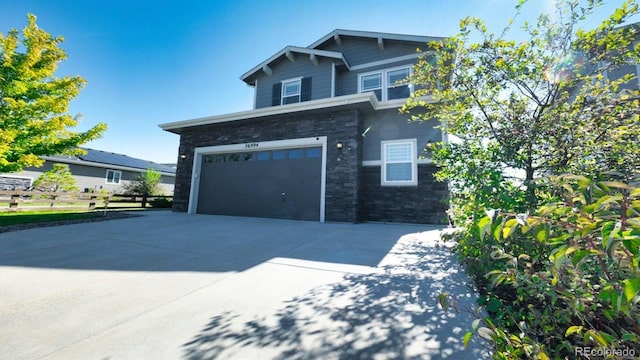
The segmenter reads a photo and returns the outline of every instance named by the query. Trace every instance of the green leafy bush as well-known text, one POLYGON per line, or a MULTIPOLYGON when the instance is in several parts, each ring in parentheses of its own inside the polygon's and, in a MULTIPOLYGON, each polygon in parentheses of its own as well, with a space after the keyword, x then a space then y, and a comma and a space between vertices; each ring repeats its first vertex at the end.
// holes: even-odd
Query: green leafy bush
POLYGON ((150 201, 149 202, 152 207, 157 208, 171 208, 173 203, 172 201, 167 199, 168 198, 155 198, 150 201))
POLYGON ((573 358, 577 347, 599 347, 611 349, 631 349, 640 355, 640 189, 621 182, 607 181, 595 182, 581 176, 565 175, 549 178, 541 185, 549 191, 545 202, 530 215, 488 210, 486 217, 480 219, 476 228, 457 234, 459 256, 467 262, 480 287, 482 304, 489 316, 473 324, 476 334, 489 339, 496 345, 496 359, 545 358, 551 353, 558 358, 573 358))

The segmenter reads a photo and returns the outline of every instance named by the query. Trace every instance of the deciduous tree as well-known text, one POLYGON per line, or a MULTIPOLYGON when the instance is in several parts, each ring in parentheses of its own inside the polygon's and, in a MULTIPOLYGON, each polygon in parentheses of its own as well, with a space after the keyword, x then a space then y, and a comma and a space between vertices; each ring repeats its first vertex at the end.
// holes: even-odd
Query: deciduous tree
POLYGON ((59 46, 64 38, 52 36, 37 26, 35 15, 28 14, 28 24, 19 32, 14 29, 5 34, 0 33, 0 172, 15 172, 29 166, 41 166, 43 162, 40 155, 75 154, 82 151, 78 146, 101 136, 106 129, 106 125, 101 123, 84 132, 75 132, 70 129, 78 125, 78 118, 68 114, 68 103, 76 97, 85 83, 84 79, 78 76, 68 76, 56 77, 55 73, 59 63, 66 59, 66 52, 59 46))
POLYGON ((68 166, 63 164, 53 164, 53 168, 37 178, 33 185, 34 190, 47 192, 70 191, 77 191, 78 189, 76 182, 68 166))
POLYGON ((135 179, 129 183, 123 186, 127 194, 140 195, 148 196, 155 195, 158 191, 158 185, 160 181, 161 176, 160 172, 153 169, 149 169, 142 173, 137 175, 135 179))
MULTIPOLYGON (((542 14, 534 23, 522 22, 520 40, 510 40, 518 15, 505 30, 497 34, 490 32, 480 18, 466 18, 460 21, 460 33, 436 46, 435 63, 432 56, 426 57, 417 64, 411 81, 419 86, 403 109, 413 113, 413 120, 440 119, 455 142, 434 144, 434 158, 441 167, 438 178, 450 180, 453 195, 452 204, 456 209, 473 204, 473 209, 458 217, 473 218, 487 208, 524 210, 535 208, 538 196, 534 179, 538 176, 568 172, 578 173, 594 178, 602 178, 609 171, 616 171, 628 179, 637 174, 640 167, 640 125, 638 92, 635 71, 639 58, 638 26, 620 26, 631 16, 640 12, 634 0, 625 1, 613 14, 594 29, 584 30, 579 27, 603 1, 599 0, 558 0, 554 14, 542 14), (434 102, 424 101, 424 95, 432 96, 434 102), (627 67, 635 70, 623 75, 627 67)), ((516 15, 526 6, 526 1, 520 1, 516 8, 516 15)))

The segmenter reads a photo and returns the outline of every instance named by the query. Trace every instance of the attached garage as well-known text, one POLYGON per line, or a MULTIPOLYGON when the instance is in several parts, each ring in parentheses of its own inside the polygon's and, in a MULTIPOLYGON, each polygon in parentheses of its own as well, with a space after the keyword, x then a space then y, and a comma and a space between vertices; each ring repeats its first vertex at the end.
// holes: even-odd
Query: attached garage
POLYGON ((226 145, 196 149, 193 179, 197 180, 192 188, 190 205, 190 212, 204 214, 262 217, 301 220, 324 221, 325 151, 326 137, 311 138, 226 145))

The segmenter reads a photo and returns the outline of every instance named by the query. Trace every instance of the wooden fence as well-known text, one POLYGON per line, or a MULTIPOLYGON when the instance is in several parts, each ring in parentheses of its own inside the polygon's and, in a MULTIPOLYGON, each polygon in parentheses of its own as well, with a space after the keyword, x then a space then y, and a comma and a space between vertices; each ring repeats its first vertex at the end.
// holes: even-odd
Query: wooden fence
POLYGON ((146 208, 151 201, 158 199, 166 199, 169 201, 173 201, 173 196, 169 195, 156 195, 148 196, 140 195, 118 194, 112 194, 110 199, 110 203, 113 207, 124 208, 131 207, 130 204, 141 204, 134 207, 139 207, 146 208))
POLYGON ((0 191, 0 211, 40 210, 52 209, 61 210, 92 210, 98 207, 107 209, 111 195, 107 194, 76 192, 48 192, 26 191, 0 191))
POLYGON ((13 191, 0 191, 0 212, 13 211, 36 210, 83 210, 106 209, 127 209, 146 208, 153 203, 155 199, 167 199, 167 205, 173 198, 173 196, 150 196, 119 194, 110 194, 75 192, 53 192, 23 191, 15 190, 13 191))

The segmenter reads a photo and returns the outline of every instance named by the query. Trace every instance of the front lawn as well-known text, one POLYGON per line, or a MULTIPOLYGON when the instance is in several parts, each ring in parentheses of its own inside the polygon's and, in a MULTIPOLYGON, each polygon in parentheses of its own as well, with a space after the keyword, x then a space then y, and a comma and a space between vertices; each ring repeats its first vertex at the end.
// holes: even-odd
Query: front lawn
POLYGON ((100 217, 104 215, 104 212, 72 211, 56 210, 58 211, 36 211, 14 212, 4 212, 0 213, 0 227, 24 224, 40 223, 54 221, 61 221, 85 219, 100 217))

